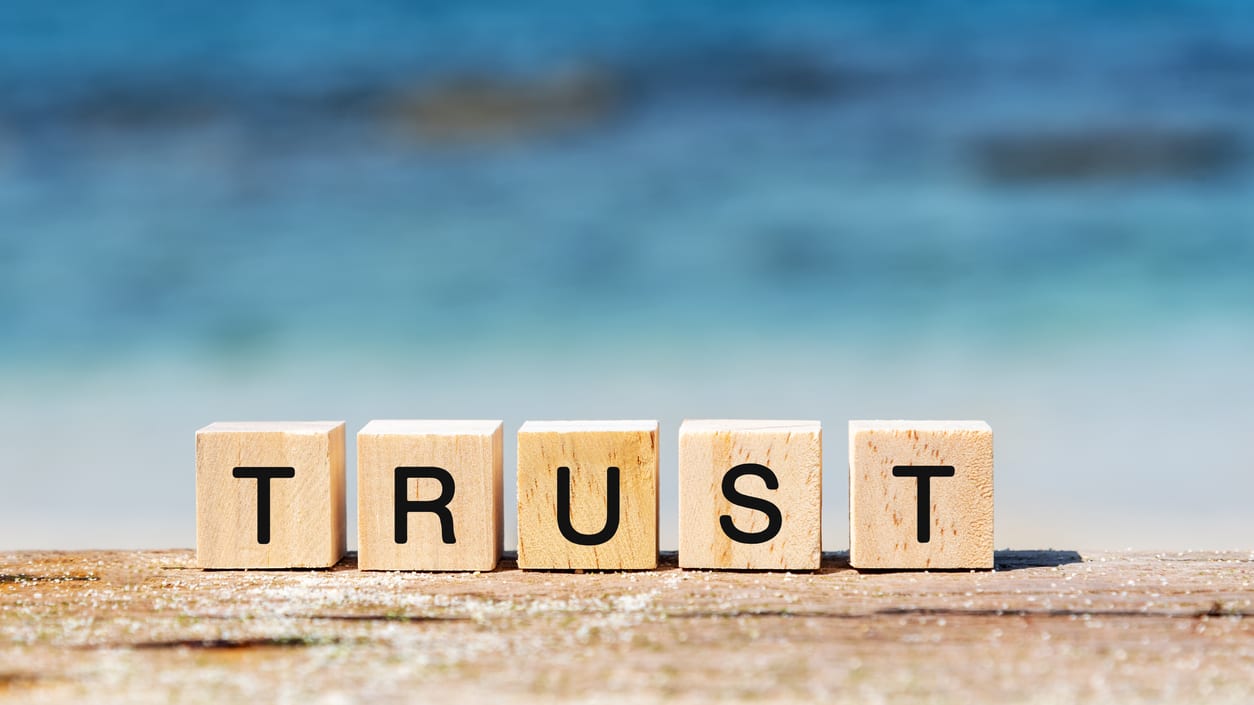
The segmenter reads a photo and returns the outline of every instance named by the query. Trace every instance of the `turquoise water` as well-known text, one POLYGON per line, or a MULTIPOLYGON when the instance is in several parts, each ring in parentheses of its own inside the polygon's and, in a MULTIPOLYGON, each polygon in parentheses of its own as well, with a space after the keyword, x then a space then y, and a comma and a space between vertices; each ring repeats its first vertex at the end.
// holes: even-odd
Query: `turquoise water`
POLYGON ((1239 3, 1002 3, 976 11, 957 3, 596 4, 378 6, 192 3, 171 7, 11 2, 0 9, 0 431, 7 457, 0 494, 0 547, 192 545, 192 430, 219 418, 346 418, 351 431, 373 417, 503 418, 638 417, 663 419, 663 545, 674 545, 674 432, 683 417, 816 417, 826 422, 826 548, 845 548, 844 421, 864 417, 987 418, 998 434, 998 546, 1249 547, 1254 518, 1242 499, 1254 489, 1249 420, 1254 419, 1254 120, 1254 11, 1239 3))

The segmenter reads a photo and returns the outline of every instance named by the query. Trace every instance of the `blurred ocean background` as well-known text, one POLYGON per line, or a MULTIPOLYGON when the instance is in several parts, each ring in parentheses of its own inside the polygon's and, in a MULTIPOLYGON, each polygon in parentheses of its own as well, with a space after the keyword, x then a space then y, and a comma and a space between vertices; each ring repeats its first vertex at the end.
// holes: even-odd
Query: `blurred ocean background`
POLYGON ((817 418, 825 423, 825 550, 847 548, 846 421, 852 418, 984 418, 995 428, 998 548, 1254 548, 1254 5, 1242 2, 642 2, 134 2, 4 1, 0 22, 0 549, 194 546, 194 430, 214 420, 347 419, 350 545, 355 545, 354 432, 371 418, 503 418, 506 422, 507 547, 514 546, 513 432, 527 418, 659 418, 662 423, 662 548, 676 547, 676 431, 682 418, 817 418))

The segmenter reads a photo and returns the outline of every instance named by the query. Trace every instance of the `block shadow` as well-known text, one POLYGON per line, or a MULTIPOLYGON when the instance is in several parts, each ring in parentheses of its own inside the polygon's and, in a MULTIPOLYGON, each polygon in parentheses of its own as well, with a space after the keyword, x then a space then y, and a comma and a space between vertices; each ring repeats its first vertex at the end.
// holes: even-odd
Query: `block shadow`
MULTIPOLYGON (((993 572, 1005 572, 1024 569, 1055 567, 1082 562, 1083 558, 1076 550, 1003 550, 995 551, 993 572)), ((820 573, 854 570, 850 565, 848 551, 823 553, 820 573)), ((859 570, 864 573, 923 572, 971 572, 965 569, 924 571, 916 569, 897 570, 893 569, 880 570, 859 570)))
POLYGON ((1059 567, 1065 565, 1083 562, 1083 557, 1075 550, 1059 550, 1047 549, 1045 550, 1011 550, 995 551, 994 560, 996 571, 1009 571, 1032 568, 1059 567))
MULTIPOLYGON (((1075 550, 995 550, 993 572, 1006 572, 1023 569, 1056 567, 1083 562, 1083 557, 1075 550)), ((819 574, 855 570, 850 566, 848 551, 823 552, 819 574)), ((656 571, 679 570, 677 551, 661 551, 656 571)), ((517 552, 506 550, 496 568, 492 572, 518 571, 517 552)), ((357 571, 357 552, 348 552, 331 571, 357 571)), ((971 572, 965 569, 927 571, 911 569, 907 570, 864 570, 859 572, 868 573, 921 572, 971 572)), ((546 572, 565 573, 588 572, 619 572, 618 570, 594 571, 551 570, 546 572)), ((716 572, 784 572, 775 570, 761 571, 725 571, 716 572)))

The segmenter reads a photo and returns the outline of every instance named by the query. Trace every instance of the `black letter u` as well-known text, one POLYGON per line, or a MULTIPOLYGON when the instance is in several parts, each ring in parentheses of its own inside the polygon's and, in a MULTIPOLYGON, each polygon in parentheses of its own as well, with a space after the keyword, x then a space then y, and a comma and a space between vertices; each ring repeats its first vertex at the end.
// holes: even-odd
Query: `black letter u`
POLYGON ((614 466, 607 467, 606 520, 604 527, 596 533, 586 534, 575 529, 571 523, 571 486, 571 472, 569 467, 562 466, 557 468, 558 475, 557 518, 559 528, 563 537, 572 543, 587 546, 593 546, 605 543, 613 537, 618 529, 620 518, 620 469, 614 466))

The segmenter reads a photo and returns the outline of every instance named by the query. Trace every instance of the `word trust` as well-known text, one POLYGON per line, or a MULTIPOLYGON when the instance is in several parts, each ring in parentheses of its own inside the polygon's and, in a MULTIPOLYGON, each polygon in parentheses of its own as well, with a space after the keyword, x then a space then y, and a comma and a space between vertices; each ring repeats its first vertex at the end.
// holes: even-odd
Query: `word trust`
MULTIPOLYGON (((358 567, 363 570, 486 571, 496 568, 503 550, 503 423, 495 420, 375 420, 357 433, 358 567)), ((345 424, 341 422, 219 422, 196 432, 197 562, 207 569, 324 568, 337 564, 346 550, 345 424)), ((679 566, 696 569, 813 570, 820 568, 822 527, 822 429, 819 421, 771 420, 685 420, 679 428, 679 566)), ((990 569, 993 565, 993 449, 991 428, 982 421, 896 421, 849 421, 848 432, 850 564, 857 569, 990 569)), ((648 570, 658 567, 658 423, 654 421, 528 421, 517 430, 517 561, 523 570, 648 570)))

